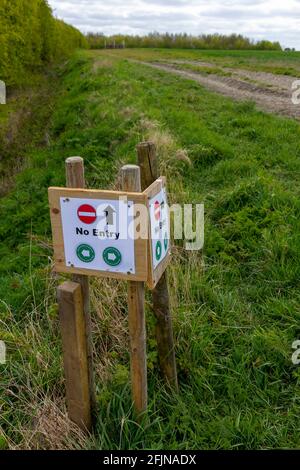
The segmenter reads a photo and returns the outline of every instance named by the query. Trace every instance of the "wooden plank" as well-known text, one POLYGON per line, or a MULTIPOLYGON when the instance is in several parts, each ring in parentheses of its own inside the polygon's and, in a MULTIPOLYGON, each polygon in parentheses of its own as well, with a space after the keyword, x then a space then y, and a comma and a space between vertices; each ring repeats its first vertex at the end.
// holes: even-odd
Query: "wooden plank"
POLYGON ((138 163, 141 169, 141 180, 142 190, 146 190, 150 186, 158 179, 159 175, 159 168, 155 145, 151 142, 141 142, 137 147, 138 159, 138 163))
MULTIPOLYGON (((153 309, 156 319, 156 335, 158 350, 160 365, 165 381, 178 392, 178 383, 174 341, 173 336, 172 318, 171 316, 169 294, 166 270, 157 285, 152 292, 153 304, 153 309)), ((141 169, 141 174, 142 190, 146 190, 159 177, 158 160, 155 145, 151 142, 144 142, 137 146, 138 162, 141 169)))
POLYGON ((129 191, 107 191, 61 188, 60 188, 49 188, 49 201, 53 239, 54 259, 54 271, 61 273, 67 273, 124 280, 147 281, 148 277, 148 260, 146 254, 148 249, 148 241, 139 237, 135 242, 135 273, 119 273, 108 271, 102 271, 68 266, 66 262, 61 214, 60 199, 77 198, 82 199, 117 200, 121 197, 126 197, 135 204, 139 204, 146 205, 147 199, 146 194, 129 191))
MULTIPOLYGON (((92 420, 95 421, 96 411, 96 401, 94 377, 93 351, 92 334, 92 329, 90 308, 89 280, 88 276, 77 274, 72 274, 72 280, 80 284, 82 292, 85 323, 85 330, 87 350, 88 373, 89 381, 89 390, 91 410, 92 420)), ((80 157, 71 157, 66 160, 65 164, 66 170, 66 182, 68 187, 73 188, 85 188, 85 183, 84 160, 80 157)))
MULTIPOLYGON (((131 378, 132 394, 136 413, 139 415, 147 409, 147 368, 146 345, 145 304, 145 291, 144 282, 128 282, 128 306, 129 310, 128 315, 130 342, 131 370, 131 378)), ((138 166, 128 165, 123 167, 121 171, 122 181, 122 189, 130 191, 132 190, 137 191, 141 191, 140 174, 140 170, 138 166)), ((147 258, 147 251, 142 255, 147 258)))
POLYGON ((74 422, 82 429, 86 431, 91 429, 91 412, 89 388, 87 353, 87 348, 85 330, 85 319, 84 315, 82 293, 80 284, 68 281, 59 286, 57 291, 58 295, 60 325, 62 337, 63 347, 64 370, 65 374, 67 404, 69 417, 74 422))
POLYGON ((74 156, 76 157, 71 157, 67 158, 65 163, 66 167, 66 183, 69 188, 78 188, 85 189, 85 181, 84 162, 83 158, 78 156, 74 156))
POLYGON ((145 202, 145 197, 143 193, 139 193, 131 191, 126 192, 126 191, 97 190, 89 189, 73 188, 49 187, 49 193, 52 193, 54 198, 57 200, 61 197, 67 197, 71 198, 73 197, 91 199, 109 199, 111 200, 118 199, 121 197, 126 197, 136 203, 141 203, 145 202))
POLYGON ((152 199, 161 189, 162 187, 166 187, 167 181, 165 176, 161 176, 155 180, 151 185, 144 190, 144 192, 147 196, 148 199, 152 199))

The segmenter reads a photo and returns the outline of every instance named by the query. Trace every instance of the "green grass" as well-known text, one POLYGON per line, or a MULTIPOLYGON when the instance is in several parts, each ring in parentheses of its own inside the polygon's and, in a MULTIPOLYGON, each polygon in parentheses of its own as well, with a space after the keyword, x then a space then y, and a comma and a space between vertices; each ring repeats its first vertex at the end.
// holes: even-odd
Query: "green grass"
MULTIPOLYGON (((126 286, 122 283, 92 280, 92 296, 97 392, 99 411, 95 437, 74 442, 62 427, 60 446, 111 449, 266 449, 299 447, 299 371, 291 362, 292 342, 299 337, 299 279, 300 275, 299 124, 295 121, 258 112, 252 103, 238 103, 208 91, 194 82, 131 62, 104 52, 84 52, 73 58, 60 78, 59 92, 51 124, 51 146, 28 151, 29 166, 17 176, 14 189, 0 201, 0 255, 0 339, 6 340, 9 350, 7 366, 1 366, 0 408, 2 436, 11 445, 29 446, 28 434, 35 433, 30 447, 55 447, 59 433, 43 432, 39 421, 32 417, 44 411, 45 397, 64 411, 62 365, 55 290, 59 280, 50 273, 52 252, 49 216, 47 204, 47 188, 51 185, 64 185, 64 158, 78 154, 85 158, 88 186, 103 189, 113 185, 121 164, 135 162, 135 145, 143 139, 153 139, 157 144, 162 171, 168 175, 170 195, 172 202, 206 203, 205 246, 203 253, 185 252, 181 242, 177 244, 169 273, 180 387, 180 394, 171 396, 164 388, 159 375, 154 334, 154 322, 147 296, 147 316, 150 410, 141 427, 134 421, 128 384, 129 364, 127 337, 126 286), (183 154, 190 159, 191 166, 178 157, 183 154)), ((54 416, 50 414, 43 418, 50 423, 54 416)))
POLYGON ((118 57, 126 57, 139 60, 154 62, 178 60, 195 61, 202 61, 211 63, 214 67, 207 67, 212 69, 220 67, 225 67, 261 72, 268 72, 280 75, 284 75, 300 77, 300 52, 261 51, 229 51, 209 50, 157 49, 129 49, 125 50, 111 50, 109 55, 113 54, 118 57))
POLYGON ((22 87, 9 88, 7 104, 0 107, 0 146, 1 150, 0 169, 0 197, 7 193, 13 185, 15 176, 18 173, 27 165, 27 157, 31 152, 44 146, 49 143, 48 122, 53 110, 53 104, 57 90, 57 81, 54 77, 54 66, 47 68, 44 72, 32 73, 29 81, 24 83, 22 87))

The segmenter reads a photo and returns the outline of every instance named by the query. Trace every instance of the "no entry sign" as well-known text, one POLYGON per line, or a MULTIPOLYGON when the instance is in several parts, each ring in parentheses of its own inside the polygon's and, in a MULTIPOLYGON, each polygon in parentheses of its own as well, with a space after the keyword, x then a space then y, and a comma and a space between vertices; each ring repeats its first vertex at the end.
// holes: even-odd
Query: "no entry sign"
POLYGON ((149 269, 149 275, 148 284, 150 288, 154 288, 164 272, 170 260, 171 249, 170 240, 170 228, 169 211, 166 187, 166 178, 161 177, 148 188, 145 192, 148 198, 148 204, 150 216, 150 233, 149 248, 150 254, 149 258, 150 262, 149 269))
POLYGON ((154 216, 156 220, 156 221, 160 221, 161 217, 161 205, 159 201, 157 199, 154 204, 154 216))
POLYGON ((92 224, 96 222, 97 216, 96 209, 92 206, 88 204, 83 204, 78 208, 77 213, 79 220, 85 224, 92 224))
POLYGON ((147 199, 145 194, 129 193, 110 191, 101 191, 54 188, 50 188, 49 192, 55 261, 55 270, 59 272, 67 272, 132 280, 147 281, 148 277, 148 247, 148 240, 134 237, 135 231, 129 228, 135 226, 135 205, 140 204, 147 206, 147 199))
POLYGON ((171 251, 169 209, 168 204, 165 178, 162 177, 155 182, 143 193, 128 193, 113 191, 106 191, 60 188, 49 188, 49 194, 55 262, 55 271, 60 272, 117 278, 127 280, 147 281, 149 287, 154 288, 169 264, 171 251), (130 227, 141 225, 141 221, 135 219, 135 209, 140 203, 147 208, 150 222, 148 239, 131 237, 132 231, 130 227))

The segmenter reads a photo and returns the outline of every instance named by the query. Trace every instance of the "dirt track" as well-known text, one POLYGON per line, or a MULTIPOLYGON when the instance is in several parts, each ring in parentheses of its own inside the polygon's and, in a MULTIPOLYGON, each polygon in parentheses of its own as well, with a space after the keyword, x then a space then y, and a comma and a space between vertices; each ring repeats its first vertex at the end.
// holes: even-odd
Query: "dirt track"
POLYGON ((292 102, 292 84, 297 78, 288 76, 278 75, 262 72, 256 72, 245 70, 224 68, 224 71, 229 72, 233 75, 229 77, 216 74, 204 74, 185 70, 181 70, 175 67, 183 63, 206 67, 215 67, 215 64, 199 62, 176 61, 176 62, 165 64, 157 63, 139 62, 145 65, 177 75, 197 82, 205 86, 206 88, 237 100, 253 100, 261 110, 288 116, 298 119, 300 119, 300 105, 294 105, 292 102))

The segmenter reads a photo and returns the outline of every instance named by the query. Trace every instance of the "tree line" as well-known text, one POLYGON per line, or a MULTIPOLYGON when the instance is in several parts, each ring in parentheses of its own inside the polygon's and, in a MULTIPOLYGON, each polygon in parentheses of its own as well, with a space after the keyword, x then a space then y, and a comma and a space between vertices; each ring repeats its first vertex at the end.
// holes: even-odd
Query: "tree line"
POLYGON ((0 79, 5 81, 7 85, 15 85, 23 82, 29 70, 33 69, 44 64, 57 60, 69 54, 74 49, 80 47, 86 47, 87 43, 85 37, 75 28, 54 17, 47 0, 0 0, 0 79))
POLYGON ((111 36, 106 36, 101 33, 90 33, 86 36, 91 49, 98 49, 108 47, 123 47, 124 45, 129 48, 170 48, 193 49, 232 50, 275 50, 280 51, 282 48, 279 42, 272 42, 267 40, 255 41, 238 34, 225 35, 217 34, 204 34, 197 36, 189 35, 185 33, 179 34, 170 34, 168 33, 162 34, 154 32, 144 36, 117 35, 111 36))

